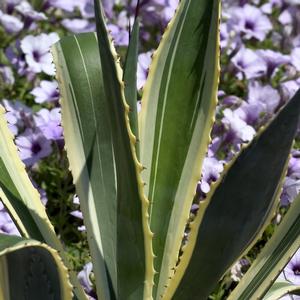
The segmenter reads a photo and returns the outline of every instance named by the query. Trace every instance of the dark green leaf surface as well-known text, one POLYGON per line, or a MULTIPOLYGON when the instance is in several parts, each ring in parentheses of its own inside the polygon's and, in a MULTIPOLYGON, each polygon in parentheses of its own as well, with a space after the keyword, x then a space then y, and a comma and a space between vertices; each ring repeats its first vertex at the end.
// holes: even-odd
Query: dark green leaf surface
MULTIPOLYGON (((300 247, 300 195, 294 201, 288 211, 283 220, 267 244, 252 265, 237 287, 233 291, 228 300, 233 300, 238 299, 242 300, 263 298, 274 281, 293 255, 300 247)), ((283 295, 294 289, 299 289, 300 286, 296 287, 290 284, 275 283, 264 299, 274 299, 274 296, 283 295)))
POLYGON ((59 257, 55 251, 46 245, 33 240, 24 239, 19 237, 0 234, 0 284, 1 288, 0 293, 0 298, 4 300, 19 300, 23 299, 38 300, 68 300, 72 299, 71 286, 68 281, 68 275, 67 270, 62 263, 59 257))
POLYGON ((146 169, 142 174, 146 183, 145 192, 151 204, 150 211, 150 228, 154 232, 153 249, 155 256, 155 269, 158 273, 155 280, 158 291, 154 297, 159 298, 177 260, 180 246, 192 201, 194 197, 197 183, 200 178, 201 165, 206 152, 210 137, 210 132, 214 118, 219 70, 219 46, 218 42, 219 8, 219 0, 182 0, 174 18, 168 26, 158 49, 154 54, 148 77, 143 94, 140 121, 140 146, 141 162, 146 169))
POLYGON ((231 167, 224 173, 212 194, 197 234, 194 250, 185 273, 182 269, 177 275, 184 275, 172 299, 206 299, 224 273, 242 254, 255 239, 271 213, 280 190, 280 182, 285 173, 288 157, 299 122, 300 110, 300 91, 293 98, 280 112, 267 128, 260 133, 241 153, 236 159, 231 167))

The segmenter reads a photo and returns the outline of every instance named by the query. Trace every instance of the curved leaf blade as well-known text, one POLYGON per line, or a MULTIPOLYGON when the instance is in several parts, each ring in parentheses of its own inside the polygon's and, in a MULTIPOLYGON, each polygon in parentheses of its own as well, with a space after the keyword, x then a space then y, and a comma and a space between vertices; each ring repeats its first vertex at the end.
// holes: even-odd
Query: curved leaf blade
POLYGON ((197 183, 200 178, 202 162, 204 158, 210 138, 210 132, 214 119, 214 111, 217 100, 216 94, 217 90, 219 70, 219 55, 218 34, 220 4, 218 0, 182 0, 174 17, 169 25, 158 49, 154 54, 142 99, 142 108, 140 118, 140 143, 141 162, 146 169, 143 173, 143 178, 146 183, 145 192, 151 203, 150 212, 150 226, 154 234, 153 246, 156 257, 155 262, 155 269, 158 273, 155 281, 158 286, 157 298, 161 295, 172 268, 176 265, 180 246, 192 201, 194 197, 197 183))
MULTIPOLYGON (((228 298, 229 300, 238 299, 244 300, 252 298, 263 298, 264 294, 272 295, 274 290, 277 295, 276 288, 278 285, 275 282, 275 287, 271 288, 270 293, 268 290, 279 274, 283 269, 290 259, 300 246, 300 195, 294 201, 274 234, 253 263, 251 267, 228 298)), ((287 286, 286 293, 289 291, 289 286, 287 286)), ((284 291, 283 286, 279 290, 284 291)), ((266 297, 267 300, 269 296, 266 297)))
POLYGON ((58 81, 62 95, 61 103, 63 125, 67 152, 74 181, 84 217, 95 273, 97 292, 100 299, 118 299, 122 297, 130 299, 142 299, 144 290, 145 266, 145 249, 144 240, 148 234, 143 231, 143 222, 142 207, 145 200, 141 198, 142 184, 138 181, 137 174, 138 162, 133 160, 131 139, 135 139, 132 133, 128 134, 129 123, 126 109, 126 116, 123 101, 105 90, 107 85, 115 91, 122 89, 117 79, 106 83, 104 77, 112 70, 100 61, 97 37, 93 32, 64 38, 52 50, 57 68, 58 81))
MULTIPOLYGON (((275 282, 274 284, 263 299, 264 300, 276 300, 280 299, 284 296, 288 294, 294 294, 299 295, 300 287, 300 286, 291 284, 290 282, 284 281, 277 281, 279 282, 275 282)), ((292 296, 290 299, 293 300, 292 296)))
POLYGON ((0 267, 1 271, 0 278, 0 284, 1 290, 0 295, 1 299, 9 300, 20 299, 27 299, 38 300, 43 299, 47 300, 58 299, 63 299, 68 300, 72 299, 72 287, 69 281, 67 270, 57 252, 48 246, 34 240, 24 239, 19 237, 0 234, 0 267))
MULTIPOLYGON (((132 30, 124 67, 124 71, 123 78, 125 86, 125 97, 128 104, 130 108, 129 115, 130 125, 132 132, 135 136, 138 141, 139 137, 138 126, 137 103, 137 67, 138 57, 139 35, 139 19, 136 17, 132 30)), ((138 148, 138 142, 136 145, 137 150, 137 154, 139 153, 138 148)))
POLYGON ((220 178, 205 201, 201 205, 208 208, 201 209, 192 225, 191 235, 174 277, 166 294, 166 300, 174 294, 173 300, 191 296, 206 299, 224 273, 247 249, 257 237, 272 213, 280 192, 282 182, 287 167, 288 157, 299 122, 300 110, 300 90, 284 108, 283 108, 266 129, 261 131, 258 135, 237 157, 231 165, 220 178))
MULTIPOLYGON (((55 232, 53 227, 46 213, 45 208, 41 201, 39 192, 35 189, 26 172, 25 166, 19 158, 17 148, 14 143, 12 134, 9 130, 4 114, 5 114, 4 108, 0 105, 0 196, 3 203, 12 217, 22 236, 36 239, 41 242, 45 242, 55 249, 60 252, 66 266, 69 267, 69 263, 64 251, 63 247, 55 232)), ((77 279, 75 272, 70 271, 71 281, 74 287, 74 291, 78 299, 86 299, 85 294, 77 279)))

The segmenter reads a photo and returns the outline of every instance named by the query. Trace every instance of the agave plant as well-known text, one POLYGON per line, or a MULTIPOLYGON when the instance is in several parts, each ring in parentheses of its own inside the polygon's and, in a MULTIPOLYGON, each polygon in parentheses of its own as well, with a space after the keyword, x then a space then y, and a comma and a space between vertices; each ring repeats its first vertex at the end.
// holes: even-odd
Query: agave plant
MULTIPOLYGON (((201 176, 201 166, 207 150, 216 107, 219 70, 219 28, 220 0, 182 0, 154 55, 147 82, 143 92, 141 113, 137 114, 136 72, 138 45, 138 19, 134 24, 123 73, 117 54, 107 32, 100 0, 95 0, 97 32, 69 36, 62 39, 52 49, 60 87, 63 124, 67 154, 84 218, 93 265, 98 299, 158 299, 206 299, 229 268, 253 246, 269 223, 275 212, 300 116, 300 91, 288 103, 231 162, 203 200, 194 219, 190 221, 190 212, 197 184, 201 176), (187 224, 189 228, 188 241, 182 243, 187 224)), ((5 110, 1 108, 0 123, 0 197, 17 225, 22 237, 0 235, 0 299, 10 300, 29 299, 86 299, 86 296, 68 262, 62 245, 55 233, 36 190, 32 185, 18 154, 4 117, 5 110)), ((288 293, 299 293, 299 287, 283 281, 273 282, 300 245, 300 196, 294 202, 283 221, 229 299, 277 299, 288 293)))

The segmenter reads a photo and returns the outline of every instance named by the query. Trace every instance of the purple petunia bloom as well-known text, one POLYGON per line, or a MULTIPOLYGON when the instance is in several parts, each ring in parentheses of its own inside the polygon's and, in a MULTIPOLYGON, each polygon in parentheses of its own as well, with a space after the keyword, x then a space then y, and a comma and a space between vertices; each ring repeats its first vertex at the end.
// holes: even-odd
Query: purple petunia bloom
POLYGON ((256 7, 248 4, 247 4, 242 7, 235 7, 231 9, 229 13, 231 17, 229 21, 229 25, 232 30, 241 33, 245 39, 249 39, 254 38, 260 41, 264 40, 266 36, 270 31, 272 29, 272 25, 268 17, 262 13, 262 11, 256 7))
POLYGON ((300 47, 298 47, 294 49, 293 50, 291 53, 291 62, 293 65, 297 70, 298 71, 300 71, 300 47))
POLYGON ((35 36, 29 35, 24 38, 21 42, 21 48, 24 54, 25 54, 25 58, 30 70, 35 73, 44 72, 49 75, 55 75, 55 70, 54 66, 52 62, 52 57, 50 53, 50 48, 53 44, 59 40, 57 33, 53 33, 47 34, 42 33, 41 35, 35 36))
POLYGON ((283 279, 288 281, 292 283, 292 284, 299 285, 300 283, 300 250, 299 248, 290 261, 286 266, 281 274, 280 273, 279 279, 283 279))
POLYGON ((8 33, 17 33, 23 29, 24 25, 24 23, 14 16, 10 16, 12 15, 4 14, 0 9, 0 23, 8 33))
POLYGON ((20 157, 26 166, 31 166, 37 162, 42 158, 49 156, 52 152, 51 143, 41 132, 37 130, 33 131, 32 129, 26 129, 24 133, 20 134, 16 139, 15 142, 19 150, 20 157))
POLYGON ((267 67, 266 74, 269 78, 270 77, 275 73, 277 68, 281 65, 286 64, 290 62, 290 58, 286 55, 281 54, 283 53, 272 51, 274 50, 259 50, 256 52, 265 62, 267 67))
POLYGON ((239 116, 249 124, 254 126, 258 122, 261 117, 268 118, 272 115, 278 106, 280 102, 280 96, 277 90, 276 90, 269 85, 262 86, 259 82, 253 81, 255 82, 250 82, 249 86, 249 90, 247 102, 243 103, 240 108, 237 109, 239 116))
POLYGON ((15 81, 14 75, 11 68, 7 66, 3 65, 5 66, 0 66, 0 76, 3 82, 8 85, 12 85, 16 82, 15 81))
POLYGON ((44 13, 35 11, 31 5, 26 1, 22 1, 22 2, 18 4, 15 8, 16 12, 17 11, 26 18, 26 22, 30 24, 28 24, 29 26, 32 21, 37 21, 46 20, 47 18, 45 14, 44 13))
POLYGON ((292 98, 292 97, 300 87, 300 81, 299 79, 297 80, 293 80, 287 81, 283 83, 280 85, 282 92, 283 97, 285 101, 287 101, 292 98))
POLYGON ((281 196, 281 205, 283 206, 287 206, 291 203, 293 202, 293 201, 299 193, 300 191, 300 179, 291 178, 287 176, 284 182, 283 189, 281 196))
POLYGON ((73 19, 64 19, 61 23, 66 29, 73 33, 81 33, 95 31, 95 25, 94 23, 90 23, 88 20, 84 19, 81 19, 75 18, 73 19))
POLYGON ((148 75, 148 71, 151 61, 152 52, 146 52, 148 53, 143 53, 138 56, 137 75, 137 88, 140 89, 143 87, 146 81, 148 75))
POLYGON ((253 50, 242 47, 238 52, 232 59, 233 64, 234 64, 238 71, 236 75, 238 79, 242 79, 245 75, 246 79, 250 79, 260 77, 265 74, 267 70, 267 66, 264 60, 254 51, 253 50))
POLYGON ((61 9, 68 12, 73 12, 76 7, 78 7, 78 2, 81 0, 48 0, 48 5, 53 7, 61 9))
POLYGON ((178 0, 168 0, 164 9, 163 10, 163 16, 165 20, 166 21, 168 22, 173 16, 175 12, 179 2, 178 0))
POLYGON ((85 291, 88 295, 89 296, 89 300, 94 300, 96 297, 95 292, 94 292, 92 287, 92 283, 90 279, 90 276, 92 272, 93 268, 93 266, 91 262, 88 262, 83 268, 83 270, 78 273, 78 276, 77 276, 80 283, 83 287, 85 291))
MULTIPOLYGON (((75 217, 80 219, 83 220, 83 215, 81 211, 79 210, 75 210, 70 213, 70 214, 75 217)), ((73 199, 73 203, 76 205, 80 205, 79 197, 76 195, 74 195, 73 199)), ((85 225, 81 225, 83 226, 79 226, 78 229, 80 231, 86 231, 86 229, 85 225)))
POLYGON ((29 127, 32 123, 32 110, 20 102, 18 101, 12 101, 4 99, 3 102, 4 107, 6 110, 6 114, 5 114, 8 124, 8 126, 11 131, 14 135, 17 135, 19 128, 22 128, 26 126, 29 127))
POLYGON ((243 258, 244 259, 240 259, 237 263, 235 263, 231 269, 231 277, 233 281, 238 282, 241 280, 246 271, 249 267, 250 266, 250 262, 247 259, 243 258))
POLYGON ((290 159, 288 169, 287 176, 284 183, 283 190, 281 197, 281 205, 286 206, 293 202, 293 201, 296 197, 300 191, 300 152, 298 151, 292 151, 292 155, 290 159))
POLYGON ((216 158, 212 157, 206 157, 203 162, 202 173, 202 177, 200 185, 201 190, 204 194, 209 192, 211 183, 217 180, 220 174, 223 170, 223 163, 222 161, 218 161, 216 158))
POLYGON ((241 119, 239 114, 237 110, 233 111, 227 108, 223 111, 224 116, 222 120, 222 123, 225 127, 227 129, 226 138, 227 143, 231 143, 235 144, 243 142, 251 141, 255 134, 255 131, 253 127, 249 125, 243 120, 241 119))
POLYGON ((60 108, 55 108, 50 111, 47 109, 42 109, 34 116, 34 120, 37 127, 43 134, 47 139, 52 140, 58 140, 62 139, 62 136, 63 130, 61 126, 61 117, 60 108))
POLYGON ((44 80, 40 82, 40 86, 39 86, 35 88, 31 91, 31 94, 35 96, 35 102, 38 103, 53 102, 58 101, 59 97, 58 85, 56 81, 50 81, 44 80))
POLYGON ((20 234, 17 228, 6 210, 2 202, 0 200, 0 233, 12 235, 16 235, 20 236, 20 234))

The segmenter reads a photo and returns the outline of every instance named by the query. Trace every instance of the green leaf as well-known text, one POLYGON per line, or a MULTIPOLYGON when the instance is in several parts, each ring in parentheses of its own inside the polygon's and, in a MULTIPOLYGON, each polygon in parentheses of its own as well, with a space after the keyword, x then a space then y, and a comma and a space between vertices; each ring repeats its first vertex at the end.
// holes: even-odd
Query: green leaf
POLYGON ((96 34, 90 33, 63 38, 52 50, 56 64, 58 80, 62 97, 61 103, 62 109, 62 121, 64 129, 66 148, 74 181, 84 217, 94 268, 97 289, 98 299, 143 299, 144 294, 146 265, 145 248, 151 245, 145 238, 151 239, 151 234, 148 227, 142 227, 147 223, 145 211, 147 203, 142 194, 142 184, 138 174, 141 168, 136 159, 133 134, 129 131, 128 106, 125 102, 120 80, 121 76, 108 47, 104 32, 101 39, 101 50, 106 51, 99 60, 99 49, 96 34))
MULTIPOLYGON (((137 102, 137 65, 138 57, 139 35, 139 19, 136 17, 131 34, 129 45, 127 52, 125 64, 124 69, 124 73, 123 78, 125 86, 125 97, 128 104, 130 108, 129 115, 130 125, 131 129, 137 140, 139 139, 138 130, 137 102)), ((137 154, 139 153, 138 148, 138 142, 136 145, 137 150, 137 154)))
MULTIPOLYGON (((60 252, 66 266, 70 266, 62 245, 56 234, 52 225, 46 213, 45 208, 41 201, 39 192, 34 188, 26 172, 24 164, 20 160, 17 149, 13 141, 13 137, 8 128, 4 108, 0 105, 0 196, 3 203, 12 217, 22 236, 36 239, 41 242, 45 242, 55 249, 60 252)), ((86 299, 85 293, 80 285, 74 272, 70 270, 71 281, 75 288, 75 293, 79 299, 86 299)))
POLYGON ((34 9, 38 11, 42 9, 43 5, 45 0, 31 0, 28 2, 30 2, 34 9))
MULTIPOLYGON (((262 298, 266 293, 276 278, 283 269, 290 259, 300 246, 300 195, 294 201, 288 211, 283 220, 271 238, 245 275, 229 297, 230 300, 237 299, 245 300, 252 298, 262 298)), ((276 291, 276 287, 272 288, 270 291, 276 291)), ((286 293, 290 290, 287 285, 286 293)), ((273 292, 270 292, 268 294, 272 296, 273 292)), ((283 287, 279 289, 283 292, 283 287)), ((265 297, 269 300, 269 295, 265 297)))
MULTIPOLYGON (((201 203, 201 207, 191 227, 191 233, 178 267, 168 289, 167 299, 173 295, 173 300, 187 298, 206 299, 224 273, 253 243, 261 232, 263 227, 273 213, 279 197, 288 162, 288 157, 299 122, 300 110, 300 90, 272 121, 266 129, 262 130, 250 144, 244 148, 241 152, 225 171, 213 188, 205 201, 201 203)), ((247 297, 243 299, 251 299, 247 297)))
MULTIPOLYGON (((285 281, 276 281, 263 299, 264 300, 275 300, 280 299, 284 296, 288 294, 294 294, 299 295, 300 287, 299 285, 294 285, 289 282, 285 281)), ((292 300, 295 299, 291 297, 290 299, 292 300)))
POLYGON ((141 162, 146 169, 143 173, 143 178, 146 183, 145 192, 151 204, 150 213, 150 228, 154 232, 153 249, 156 256, 155 263, 155 269, 158 273, 155 280, 158 285, 157 299, 163 293, 164 287, 173 267, 175 267, 186 223, 189 217, 190 208, 195 194, 197 183, 201 175, 201 167, 210 138, 210 132, 214 119, 214 112, 217 101, 217 91, 219 72, 219 4, 219 0, 182 0, 175 16, 169 25, 158 49, 154 54, 148 77, 143 94, 140 121, 140 148, 141 162))
POLYGON ((72 299, 72 287, 69 282, 68 273, 66 268, 57 252, 53 249, 46 245, 34 240, 25 239, 19 237, 0 234, 0 298, 7 300, 24 299, 37 300, 44 299, 46 300, 61 299, 65 300, 72 299))

